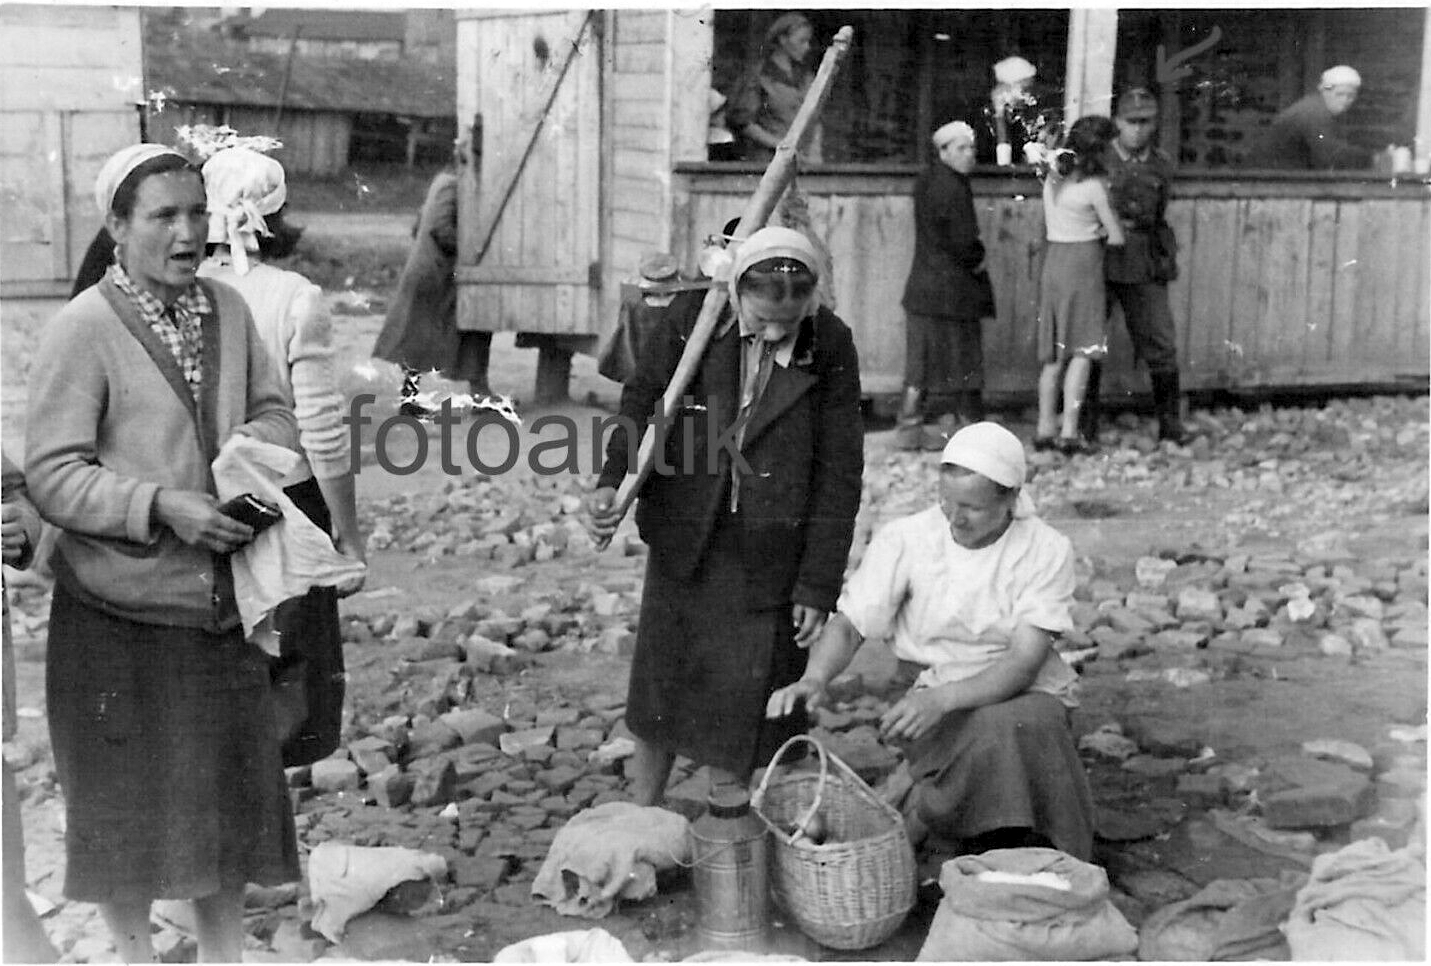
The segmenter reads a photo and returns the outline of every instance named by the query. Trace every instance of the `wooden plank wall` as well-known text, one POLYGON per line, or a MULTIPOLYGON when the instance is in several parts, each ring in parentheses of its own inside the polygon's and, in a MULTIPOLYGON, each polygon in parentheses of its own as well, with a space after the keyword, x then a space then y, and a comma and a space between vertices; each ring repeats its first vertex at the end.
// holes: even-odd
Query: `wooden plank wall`
MULTIPOLYGON (((670 129, 668 39, 670 11, 657 9, 620 9, 612 12, 610 79, 608 104, 610 161, 608 188, 609 227, 605 249, 608 290, 619 290, 618 281, 635 277, 642 256, 660 249, 669 232, 670 190, 670 129)), ((615 300, 603 309, 603 316, 614 318, 615 300)))
POLYGON ((104 160, 117 149, 138 140, 139 126, 135 102, 142 98, 141 45, 138 8, 0 5, 0 185, 0 222, 6 226, 0 246, 0 280, 6 294, 52 288, 67 295, 68 284, 101 220, 93 202, 92 182, 104 160))
MULTIPOLYGON (((1180 243, 1180 277, 1169 286, 1186 389, 1250 389, 1309 385, 1426 383, 1431 361, 1431 199, 1424 190, 1380 191, 1363 198, 1345 190, 1329 196, 1281 190, 1258 196, 1255 187, 1202 191, 1184 181, 1168 215, 1180 243)), ((901 387, 904 352, 901 295, 914 249, 909 179, 840 177, 802 177, 815 226, 833 253, 838 313, 855 329, 866 393, 896 392, 901 387)), ((1038 194, 976 189, 976 205, 996 296, 997 317, 985 327, 986 387, 993 393, 1031 393, 1036 385, 1036 313, 1042 214, 1038 194)), ((681 181, 683 225, 675 244, 689 269, 699 240, 738 210, 755 182, 753 176, 720 175, 700 184, 681 181)), ((1115 320, 1104 384, 1107 395, 1147 392, 1146 374, 1135 365, 1123 325, 1115 320)))
POLYGON ((475 207, 478 217, 460 217, 458 322, 459 328, 581 335, 592 331, 595 288, 588 283, 599 252, 600 211, 602 42, 600 13, 588 28, 499 220, 495 216, 565 59, 585 17, 585 11, 541 13, 469 11, 459 19, 459 91, 468 88, 476 95, 458 94, 463 126, 474 113, 482 115, 484 144, 476 203, 464 202, 464 213, 475 207), (496 229, 484 258, 476 264, 486 228, 495 222, 496 229), (535 51, 543 44, 550 57, 542 64, 535 51))
POLYGON ((318 112, 303 110, 286 110, 276 132, 274 126, 275 108, 242 105, 194 104, 175 104, 171 103, 159 120, 151 121, 151 138, 160 141, 173 141, 173 127, 188 124, 227 124, 242 134, 275 136, 283 142, 283 148, 273 154, 289 173, 331 176, 346 172, 352 129, 352 116, 338 112, 318 112))

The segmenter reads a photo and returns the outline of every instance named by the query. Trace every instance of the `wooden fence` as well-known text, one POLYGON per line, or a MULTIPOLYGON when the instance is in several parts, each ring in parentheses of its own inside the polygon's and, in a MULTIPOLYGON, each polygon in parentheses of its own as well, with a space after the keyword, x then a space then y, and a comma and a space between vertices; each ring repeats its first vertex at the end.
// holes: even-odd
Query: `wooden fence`
MULTIPOLYGON (((1186 388, 1251 390, 1322 385, 1426 385, 1431 357, 1431 190, 1424 179, 1393 183, 1343 175, 1203 174, 1181 176, 1168 217, 1180 243, 1179 277, 1169 288, 1186 388)), ((833 253, 837 311, 855 330, 866 394, 891 393, 901 387, 904 355, 902 291, 913 255, 913 169, 848 166, 800 176, 799 188, 808 196, 813 224, 833 253)), ((1043 225, 1039 182, 1026 174, 976 173, 973 179, 976 205, 996 298, 998 316, 985 324, 985 384, 989 393, 1029 394, 1035 390, 1037 290, 1043 225)), ((678 165, 672 247, 690 268, 701 239, 741 210, 759 173, 734 166, 678 165)), ((1123 326, 1115 321, 1104 393, 1145 392, 1146 377, 1135 365, 1123 326)))

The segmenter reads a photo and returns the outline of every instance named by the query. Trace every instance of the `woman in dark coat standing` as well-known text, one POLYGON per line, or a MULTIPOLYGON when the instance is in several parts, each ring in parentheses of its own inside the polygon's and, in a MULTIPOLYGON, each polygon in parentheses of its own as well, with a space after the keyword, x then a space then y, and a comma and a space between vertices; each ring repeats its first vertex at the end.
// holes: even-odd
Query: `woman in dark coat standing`
POLYGON ((404 377, 401 393, 403 412, 418 416, 426 414, 416 401, 421 373, 438 370, 448 379, 467 381, 473 395, 489 395, 488 372, 491 332, 460 330, 456 326, 456 288, 454 272, 458 245, 458 197, 459 179, 455 166, 464 163, 465 153, 461 145, 454 149, 454 166, 440 172, 430 184, 414 233, 414 242, 373 350, 373 356, 401 365, 404 377))
MULTIPOLYGON (((803 711, 778 720, 765 720, 765 704, 773 691, 798 679, 805 666, 805 653, 837 599, 859 507, 863 458, 857 352, 848 326, 818 302, 819 257, 803 233, 767 226, 740 244, 732 274, 732 297, 687 391, 688 401, 667 435, 663 457, 639 494, 636 522, 650 548, 625 718, 638 743, 632 769, 634 799, 645 806, 660 803, 675 754, 709 767, 712 783, 743 782, 787 739, 805 728, 803 711)), ((668 382, 701 309, 702 293, 685 293, 672 304, 665 339, 652 342, 622 394, 621 415, 641 430, 668 382)), ((611 509, 634 442, 618 430, 609 440, 606 463, 590 502, 592 532, 609 537, 621 520, 611 509)))
POLYGON ((902 301, 907 316, 905 389, 895 441, 901 449, 940 449, 958 425, 983 419, 981 319, 995 310, 968 177, 975 159, 975 135, 970 125, 956 120, 940 127, 932 137, 939 159, 918 176, 914 190, 916 238, 914 257, 902 301), (926 393, 952 394, 956 411, 945 416, 938 431, 926 439, 922 427, 926 393))

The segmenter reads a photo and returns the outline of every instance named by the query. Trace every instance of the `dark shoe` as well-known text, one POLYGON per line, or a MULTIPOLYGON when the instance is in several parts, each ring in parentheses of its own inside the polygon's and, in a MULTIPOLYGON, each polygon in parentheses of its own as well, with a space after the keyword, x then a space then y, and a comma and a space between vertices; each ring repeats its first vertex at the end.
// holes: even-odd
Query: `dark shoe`
POLYGON ((1035 435, 1032 441, 1032 447, 1035 452, 1050 452, 1058 450, 1059 446, 1057 436, 1041 436, 1035 435))
POLYGON ((434 416, 435 411, 413 400, 401 402, 398 412, 401 416, 414 418, 420 421, 430 420, 434 416))
POLYGON ((1195 437, 1183 425, 1181 419, 1181 405, 1180 376, 1176 370, 1149 373, 1153 392, 1155 415, 1159 424, 1158 439, 1184 446, 1195 437))
POLYGON ((1056 445, 1059 452, 1066 456, 1071 457, 1078 455, 1086 455, 1094 452, 1094 447, 1079 435, 1071 438, 1059 436, 1056 440, 1056 445))

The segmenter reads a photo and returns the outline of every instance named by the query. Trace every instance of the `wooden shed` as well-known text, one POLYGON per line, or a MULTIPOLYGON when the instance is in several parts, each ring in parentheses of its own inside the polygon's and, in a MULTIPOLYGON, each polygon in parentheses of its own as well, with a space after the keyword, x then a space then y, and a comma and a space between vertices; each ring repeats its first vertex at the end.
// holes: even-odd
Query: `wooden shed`
MULTIPOLYGON (((899 302, 913 247, 911 188, 933 127, 956 116, 984 126, 991 64, 1006 53, 1021 53, 1037 63, 1068 117, 1107 111, 1114 83, 1162 84, 1164 143, 1182 160, 1170 220, 1181 244, 1180 276, 1170 289, 1188 388, 1254 390, 1313 385, 1426 385, 1431 362, 1431 186, 1425 174, 1278 172, 1235 169, 1248 139, 1329 63, 1357 59, 1366 78, 1365 108, 1352 117, 1354 136, 1379 147, 1383 138, 1431 152, 1431 37, 1424 10, 1320 11, 916 10, 807 10, 823 43, 842 21, 856 25, 855 47, 825 113, 825 162, 800 173, 815 229, 834 255, 838 311, 855 329, 866 393, 895 393, 903 376, 903 314, 899 302), (1216 33, 1230 38, 1186 71, 1159 75, 1158 64, 1216 33), (1266 68, 1269 38, 1279 40, 1266 68)), ((693 272, 699 240, 739 212, 763 169, 754 163, 705 161, 708 90, 727 86, 775 10, 459 12, 459 126, 480 122, 485 153, 479 183, 469 185, 459 280, 460 326, 565 333, 592 341, 614 324, 619 280, 632 273, 642 252, 667 247, 693 272)), ((1028 168, 978 167, 973 180, 999 310, 986 333, 986 383, 991 393, 1027 396, 1035 387, 1036 284, 1043 229, 1038 185, 1028 168)), ((1139 392, 1146 383, 1117 324, 1105 393, 1139 392)))
POLYGON ((396 159, 412 159, 421 147, 425 158, 442 162, 450 156, 454 107, 454 80, 451 65, 392 59, 359 59, 294 51, 292 56, 250 47, 215 33, 151 17, 145 27, 145 74, 147 87, 156 93, 149 120, 151 140, 171 141, 173 127, 192 123, 226 124, 246 134, 265 134, 279 138, 284 146, 276 155, 291 173, 335 175, 348 169, 356 141, 366 134, 380 138, 386 128, 396 145, 396 159))
POLYGON ((67 298, 75 271, 101 221, 94 205, 92 185, 102 163, 113 151, 140 139, 140 110, 143 98, 139 9, 126 7, 0 4, 0 296, 7 312, 48 312, 56 298, 67 298))

